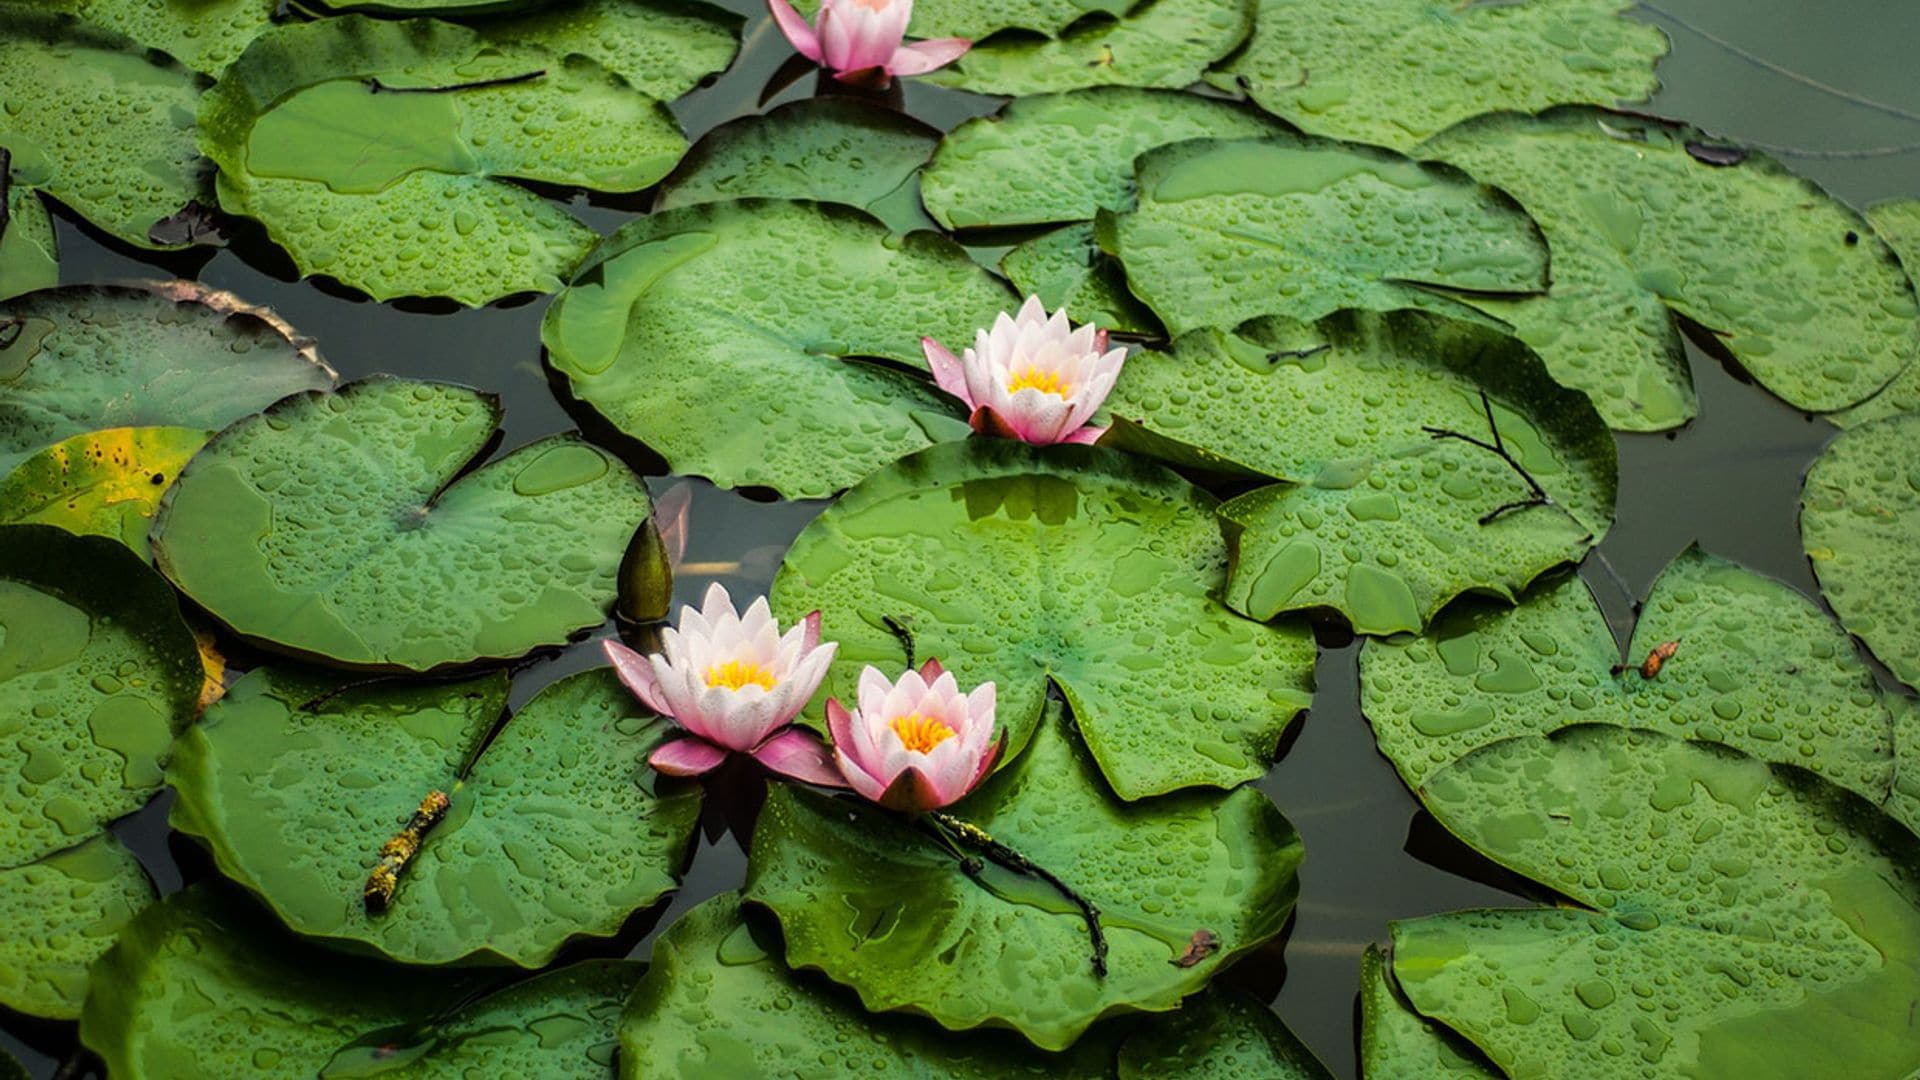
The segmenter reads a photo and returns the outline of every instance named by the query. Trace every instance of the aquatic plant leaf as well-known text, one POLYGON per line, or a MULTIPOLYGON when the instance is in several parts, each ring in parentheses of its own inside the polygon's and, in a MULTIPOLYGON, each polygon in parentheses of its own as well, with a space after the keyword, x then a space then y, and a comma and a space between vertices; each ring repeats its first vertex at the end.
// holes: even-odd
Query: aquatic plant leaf
POLYGON ((529 45, 544 47, 556 55, 579 54, 599 63, 642 93, 664 102, 676 99, 731 64, 740 46, 741 15, 695 0, 562 0, 538 4, 526 11, 468 20, 483 37, 507 50, 529 45))
POLYGON ((179 588, 234 632, 275 650, 351 668, 423 672, 488 659, 514 658, 602 623, 615 599, 622 555, 651 510, 644 483, 613 455, 571 434, 546 437, 468 472, 493 439, 502 414, 498 398, 454 385, 374 377, 325 393, 298 394, 223 430, 188 464, 164 497, 150 537, 156 564, 179 588))
POLYGON ((1159 336, 1162 332, 1155 317, 1128 292, 1123 272, 1115 261, 1098 250, 1091 221, 1060 227, 1017 245, 1002 258, 1000 268, 1020 293, 1039 296, 1049 311, 1068 309, 1074 324, 1088 322, 1116 332, 1159 336))
POLYGON ((52 219, 40 197, 25 185, 6 184, 4 224, 0 224, 0 300, 57 285, 59 278, 57 244, 52 219))
POLYGON ((1254 1076, 1280 1080, 1331 1080, 1332 1074, 1262 1001, 1245 994, 1216 990, 1189 999, 1177 1012, 1155 1015, 1137 1024, 1138 1032, 1123 1043, 1118 1062, 1119 1080, 1147 1080, 1175 1076, 1206 1080, 1234 1080, 1254 1076))
POLYGON ((1667 51, 1667 39, 1659 28, 1620 17, 1633 4, 1624 0, 1525 0, 1496 4, 1462 4, 1425 0, 1318 0, 1303 5, 1292 0, 1259 0, 1254 32, 1245 46, 1207 76, 1216 87, 1244 90, 1258 105, 1311 133, 1406 150, 1455 122, 1497 110, 1535 111, 1561 103, 1613 104, 1645 101, 1660 86, 1652 68, 1667 51))
POLYGON ((1079 911, 1041 880, 986 863, 977 881, 963 872, 954 853, 903 816, 860 801, 774 784, 763 807, 751 845, 745 899, 770 909, 781 923, 788 965, 815 969, 856 991, 868 1011, 917 1013, 952 1029, 1011 1027, 1045 1050, 1064 1049, 1103 1016, 1169 1010, 1235 959, 1278 933, 1296 899, 1299 836, 1264 795, 1250 788, 1177 794, 1131 804, 1116 800, 1056 701, 1024 752, 951 810, 1047 869, 1098 906, 1110 949, 1104 979, 1092 971, 1088 933, 1079 911), (1201 929, 1217 935, 1218 949, 1187 967, 1176 963, 1201 929))
POLYGON ((0 525, 0 717, 7 718, 0 754, 0 850, 0 868, 16 868, 86 840, 106 824, 141 807, 161 785, 163 766, 173 739, 196 715, 203 674, 194 641, 165 582, 122 544, 100 537, 81 537, 44 525, 0 525))
MULTIPOLYGON (((1000 30, 1019 29, 1052 36, 1076 24, 1095 21, 1100 17, 1119 18, 1136 4, 1138 0, 921 0, 914 7, 907 35, 913 38, 965 37, 976 42, 1000 30)), ((817 10, 819 0, 794 0, 795 7, 811 19, 817 10)))
POLYGON ((1914 289, 1891 252, 1857 213, 1764 155, 1737 149, 1732 156, 1705 152, 1718 144, 1693 128, 1597 109, 1566 106, 1532 117, 1508 114, 1467 121, 1421 145, 1419 155, 1443 159, 1512 194, 1540 223, 1552 252, 1553 286, 1546 296, 1517 299, 1471 298, 1478 307, 1507 322, 1542 355, 1555 379, 1591 395, 1610 425, 1623 430, 1661 430, 1679 426, 1697 411, 1677 320, 1695 324, 1767 389, 1799 408, 1819 412, 1841 409, 1871 396, 1920 355, 1914 289))
POLYGON ((410 963, 491 962, 538 968, 573 937, 613 937, 628 917, 673 890, 698 817, 700 789, 690 784, 667 787, 643 762, 667 730, 665 722, 646 712, 606 669, 577 674, 546 688, 493 734, 504 710, 507 680, 499 674, 457 684, 360 683, 298 670, 256 669, 233 687, 180 742, 168 779, 179 794, 170 823, 206 844, 222 872, 259 896, 294 930, 410 963), (382 843, 400 831, 424 796, 437 789, 452 796, 447 818, 430 830, 383 913, 368 914, 361 895, 382 843))
POLYGON ((1263 621, 1283 612, 1330 608, 1340 611, 1361 634, 1416 630, 1461 592, 1477 591, 1510 598, 1544 570, 1580 558, 1612 523, 1617 456, 1612 436, 1584 396, 1556 385, 1526 346, 1486 327, 1411 310, 1382 314, 1348 311, 1309 324, 1262 318, 1234 332, 1199 330, 1180 338, 1169 353, 1141 352, 1130 359, 1107 405, 1115 425, 1105 442, 1184 464, 1282 481, 1237 497, 1221 507, 1234 555, 1225 597, 1229 607, 1263 621), (1534 503, 1527 476, 1537 481, 1552 503, 1534 503))
MULTIPOLYGON (((1911 280, 1920 276, 1920 197, 1882 201, 1867 208, 1866 217, 1875 230, 1901 261, 1911 280)), ((1843 428, 1900 413, 1920 411, 1920 362, 1910 365, 1881 392, 1853 407, 1830 415, 1828 419, 1843 428)))
POLYGON ((1459 1080, 1503 1080, 1505 1075, 1492 1066, 1471 1044, 1446 1027, 1418 1015, 1393 983, 1380 949, 1370 944, 1361 958, 1361 1022, 1359 1040, 1361 1070, 1368 1080, 1432 1080, 1443 1077, 1459 1080))
POLYGON ((677 123, 666 108, 590 58, 517 42, 504 47, 473 30, 434 20, 384 21, 345 15, 316 22, 279 25, 258 37, 202 100, 199 117, 201 147, 219 165, 218 193, 223 210, 257 219, 304 274, 325 274, 381 300, 410 295, 443 296, 474 306, 520 292, 556 290, 596 237, 558 205, 507 179, 615 191, 638 191, 667 175, 687 147, 677 123))
POLYGON ((1892 695, 1885 700, 1894 718, 1893 734, 1895 763, 1891 792, 1885 806, 1886 811, 1920 835, 1920 701, 1905 695, 1892 695))
POLYGON ((1282 734, 1309 702, 1315 648, 1304 625, 1267 626, 1239 618, 1216 601, 1227 557, 1211 497, 1159 466, 1098 447, 1031 447, 1013 440, 979 438, 932 448, 872 475, 814 520, 793 543, 771 590, 775 612, 788 621, 820 608, 823 638, 841 643, 825 691, 851 703, 860 669, 872 663, 891 675, 935 657, 966 687, 992 679, 997 685, 997 721, 1011 740, 1000 761, 1009 760, 1039 723, 1049 682, 1060 687, 1093 756, 1118 795, 1130 800, 1196 785, 1228 787, 1265 774, 1282 734))
POLYGON ((11 186, 43 191, 117 239, 137 247, 155 249, 188 246, 154 241, 149 230, 196 200, 209 201, 207 171, 195 143, 194 115, 204 83, 191 71, 113 32, 84 24, 72 16, 9 3, 0 9, 0 93, 10 106, 0 112, 0 147, 11 155, 11 186))
POLYGON ((1173 142, 1202 137, 1252 137, 1284 131, 1283 125, 1235 103, 1164 90, 1107 87, 1015 99, 994 115, 967 120, 943 137, 921 180, 927 212, 948 229, 992 228, 1091 220, 1101 208, 1116 209, 1126 206, 1133 186, 1133 160, 1143 152, 1173 142))
POLYGON ((827 204, 752 199, 684 207, 637 219, 604 241, 546 313, 541 332, 552 366, 568 379, 573 395, 664 456, 675 473, 705 476, 722 487, 764 485, 789 498, 826 497, 903 455, 968 433, 960 405, 910 369, 924 369, 920 338, 927 334, 957 347, 1018 303, 1006 287, 946 238, 925 231, 898 237, 862 212, 827 204))
POLYGON ((619 1006, 643 970, 643 964, 593 959, 502 986, 496 975, 402 967, 318 948, 286 934, 256 907, 203 883, 148 907, 100 962, 98 984, 81 1017, 80 1040, 103 1059, 115 1078, 161 1080, 190 1076, 221 1080, 262 1075, 340 1077, 373 1075, 407 1078, 474 1076, 601 1080, 609 1075, 619 1006))
POLYGON ((251 307, 231 296, 186 281, 145 289, 104 286, 69 286, 0 301, 0 420, 0 476, 31 455, 82 433, 117 427, 176 426, 214 430, 290 394, 332 386, 335 376, 305 340, 268 309, 251 307))
POLYGON ((30 1075, 24 1064, 3 1048, 0 1048, 0 1080, 30 1080, 30 1075))
POLYGON ((1845 634, 1810 601, 1788 586, 1692 547, 1662 572, 1645 603, 1623 660, 1596 601, 1577 577, 1538 585, 1518 606, 1463 605, 1446 613, 1420 639, 1368 642, 1361 660, 1361 705, 1380 747, 1410 786, 1417 787, 1472 749, 1509 736, 1547 732, 1574 723, 1598 722, 1650 729, 1692 739, 1726 744, 1764 760, 1805 767, 1877 803, 1886 799, 1893 774, 1892 719, 1845 634), (1641 672, 1648 655, 1669 641, 1678 645, 1650 678, 1641 672))
POLYGON ((953 64, 922 77, 923 81, 982 94, 1031 95, 1100 86, 1181 88, 1197 82, 1208 66, 1240 45, 1252 30, 1254 0, 1142 0, 1121 14, 1086 18, 1051 37, 1007 33, 978 42, 953 64))
POLYGON ((1606 725, 1588 725, 1485 745, 1431 777, 1419 796, 1444 826, 1496 862, 1554 888, 1583 907, 1469 911, 1393 924, 1393 972, 1414 1008, 1470 1039, 1510 1075, 1622 1078, 1653 1076, 1907 1076, 1920 1066, 1910 1015, 1920 982, 1920 840, 1858 797, 1791 765, 1766 764, 1730 749, 1606 725))
POLYGON ((1115 216, 1101 243, 1124 264, 1130 288, 1176 336, 1198 327, 1232 328, 1254 316, 1275 315, 1310 321, 1342 308, 1384 310, 1414 306, 1456 316, 1473 314, 1453 293, 1543 293, 1547 285, 1547 251, 1534 224, 1504 193, 1477 183, 1450 167, 1417 163, 1382 149, 1301 136, 1276 135, 1260 139, 1187 141, 1149 151, 1136 160, 1137 206, 1115 216))
MULTIPOLYGON (((28 1015, 64 1020, 77 1018, 87 993, 89 966, 111 946, 120 929, 155 897, 154 889, 134 855, 112 836, 101 832, 75 846, 19 866, 0 868, 0 916, 8 930, 0 939, 0 1006, 28 1015)), ((0 1076, 6 1076, 5 1059, 0 1056, 0 1076)))
POLYGON ((217 77, 241 54, 249 43, 272 24, 278 0, 65 0, 61 6, 86 22, 122 34, 144 46, 167 53, 192 70, 217 77))
POLYGON ((1902 415, 1850 429, 1833 440, 1807 471, 1800 501, 1800 524, 1803 543, 1824 597, 1848 632, 1859 638, 1894 675, 1910 686, 1920 685, 1920 486, 1920 416, 1902 415))
POLYGON ((921 206, 921 172, 940 137, 937 130, 898 112, 846 97, 827 96, 801 99, 764 114, 751 115, 721 125, 703 137, 655 194, 654 211, 745 197, 807 199, 851 205, 867 211, 900 234, 933 225, 921 206))
POLYGON ((212 434, 201 429, 166 427, 110 428, 75 436, 40 451, 0 479, 0 524, 33 523, 53 525, 77 534, 97 535, 115 538, 144 559, 151 559, 147 536, 160 497, 184 465, 212 434))

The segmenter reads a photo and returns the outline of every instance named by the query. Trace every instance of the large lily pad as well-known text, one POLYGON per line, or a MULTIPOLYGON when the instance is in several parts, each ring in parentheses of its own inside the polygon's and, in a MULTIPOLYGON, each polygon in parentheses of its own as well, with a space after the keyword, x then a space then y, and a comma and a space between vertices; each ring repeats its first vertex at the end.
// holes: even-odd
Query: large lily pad
POLYGON ((1612 427, 1658 431, 1685 423, 1697 410, 1676 318, 1699 325, 1764 386, 1793 405, 1812 411, 1838 410, 1869 397, 1920 355, 1914 289, 1889 249, 1856 213, 1764 155, 1720 146, 1695 129, 1591 108, 1559 108, 1534 117, 1506 114, 1463 123, 1421 146, 1419 153, 1451 162, 1513 194, 1539 222, 1553 253, 1553 288, 1547 296, 1513 300, 1476 299, 1479 307, 1511 324, 1542 356, 1557 379, 1592 396, 1612 427))
POLYGON ((1510 598, 1538 574, 1562 562, 1575 561, 1605 533, 1614 512, 1615 442, 1588 401, 1552 382, 1536 355, 1510 337, 1477 325, 1412 311, 1390 313, 1340 312, 1310 326, 1279 319, 1256 320, 1235 333, 1203 329, 1182 337, 1169 354, 1141 353, 1131 358, 1108 404, 1117 425, 1108 442, 1190 464, 1248 473, 1284 482, 1237 497, 1220 510, 1232 527, 1235 557, 1226 594, 1230 607, 1256 618, 1323 607, 1338 609, 1362 634, 1418 630, 1447 602, 1469 589, 1510 598), (1533 497, 1527 478, 1538 482, 1553 502, 1513 507, 1533 497), (1510 464, 1495 448, 1496 439, 1515 459, 1510 464))
POLYGON ((108 536, 118 540, 144 559, 151 557, 147 535, 160 498, 178 472, 212 433, 190 427, 113 428, 74 436, 33 455, 0 480, 0 524, 33 523, 53 525, 77 534, 108 536))
POLYGON ((686 207, 635 220, 602 244, 547 313, 542 330, 551 363, 569 382, 574 395, 666 457, 674 472, 705 475, 721 486, 765 485, 788 497, 825 497, 909 452, 968 433, 956 402, 901 366, 922 367, 921 335, 957 344, 1016 304, 1008 290, 949 240, 927 232, 897 237, 859 211, 827 205, 773 200, 744 200, 686 207))
POLYGON ((1260 0, 1254 33, 1247 45, 1208 77, 1221 88, 1242 88, 1257 104, 1309 132, 1406 150, 1455 122, 1505 108, 1530 112, 1561 103, 1610 104, 1645 101, 1659 85, 1652 68, 1668 49, 1660 29, 1620 17, 1632 4, 1623 0, 1532 0, 1495 4, 1462 4, 1430 0, 1260 0))
POLYGON ((123 34, 142 45, 165 52, 193 70, 216 77, 235 60, 255 37, 272 25, 279 0, 67 0, 61 6, 91 24, 123 34))
POLYGON ((1848 631, 1860 638, 1899 680, 1920 686, 1920 416, 1902 415, 1846 431, 1830 443, 1808 471, 1801 499, 1800 525, 1804 545, 1825 598, 1848 631))
POLYGON ((208 885, 198 885, 164 900, 137 918, 99 965, 98 987, 81 1018, 80 1035, 116 1078, 162 1080, 184 1077, 229 1080, 260 1076, 539 1077, 560 1080, 601 1080, 609 1075, 620 1003, 641 973, 642 964, 589 960, 498 989, 494 979, 352 959, 290 939, 255 908, 208 885))
POLYGON ((1228 329, 1261 314, 1311 321, 1341 308, 1389 309, 1420 306, 1452 315, 1471 310, 1437 291, 1527 293, 1546 290, 1547 249, 1532 221, 1505 195, 1446 167, 1415 163, 1386 150, 1301 136, 1278 135, 1256 140, 1194 140, 1151 150, 1136 161, 1137 207, 1116 217, 1102 242, 1123 261, 1132 291, 1177 335, 1202 326, 1228 329))
POLYGON ((1253 26, 1253 0, 1142 0, 1124 12, 1086 18, 1053 37, 1006 33, 977 43, 955 63, 925 76, 925 81, 983 94, 1030 95, 1106 85, 1177 88, 1196 83, 1208 66, 1243 43, 1253 26))
POLYGON ((56 237, 52 220, 44 204, 36 193, 23 185, 12 185, 4 179, 5 171, 0 169, 0 188, 4 188, 4 208, 0 215, 0 300, 56 285, 59 279, 56 237))
POLYGON ((1585 907, 1466 912, 1394 924, 1393 972, 1415 1008, 1466 1036, 1512 1076, 1797 1078, 1818 1075, 1903 1077, 1920 1068, 1912 1014, 1920 985, 1920 840, 1856 796, 1789 765, 1769 765, 1730 750, 1604 724, 1506 740, 1478 750, 1429 779, 1420 797, 1445 826, 1495 861, 1558 890, 1585 907))
POLYGON ((1493 1068, 1473 1046, 1446 1027, 1418 1015, 1392 981, 1379 948, 1369 944, 1361 958, 1361 1018, 1359 1038, 1361 1067, 1366 1080, 1434 1080, 1442 1077, 1457 1080, 1502 1080, 1504 1074, 1493 1068))
POLYGON ((119 240, 144 249, 185 246, 151 239, 151 228, 206 194, 206 171, 195 144, 194 117, 203 82, 189 70, 114 33, 84 24, 73 17, 8 3, 0 17, 0 96, 9 106, 0 111, 0 148, 10 153, 12 184, 45 192, 119 240))
POLYGON ((412 295, 446 296, 473 306, 525 291, 554 291, 594 241, 594 233, 558 206, 507 178, 617 192, 639 190, 667 175, 687 146, 666 108, 590 58, 518 43, 503 48, 478 32, 434 20, 384 21, 348 16, 279 26, 261 35, 204 98, 199 115, 201 148, 220 166, 218 193, 224 210, 258 219, 304 274, 325 274, 380 299, 412 295))
POLYGON ((1693 548, 1679 556, 1655 583, 1623 659, 1596 601, 1577 577, 1541 585, 1514 608, 1465 605, 1447 614, 1419 639, 1369 643, 1362 657, 1362 706, 1382 751, 1412 787, 1424 785, 1442 768, 1476 748, 1509 736, 1546 732, 1574 723, 1599 722, 1651 729, 1692 739, 1728 744, 1763 760, 1803 766, 1877 803, 1886 799, 1893 772, 1892 719, 1846 637, 1815 605, 1788 586, 1693 548), (1668 641, 1679 644, 1651 679, 1640 672, 1647 655, 1668 641))
POLYGON ((531 44, 545 48, 555 55, 579 54, 599 63, 648 96, 664 102, 678 98, 710 75, 728 68, 738 50, 742 19, 739 15, 697 0, 560 0, 532 5, 532 10, 469 21, 484 37, 503 49, 512 50, 531 44))
POLYGON ((654 211, 744 197, 807 199, 848 204, 865 210, 899 233, 932 225, 921 205, 921 171, 939 140, 939 131, 899 112, 848 97, 826 96, 798 100, 767 113, 744 117, 719 126, 704 136, 655 194, 654 211))
POLYGON ((493 438, 502 413, 498 399, 456 386, 376 377, 327 393, 299 394, 223 430, 193 459, 166 494, 151 535, 156 564, 186 594, 238 634, 275 649, 348 667, 420 671, 521 655, 602 623, 615 599, 622 554, 651 510, 644 484, 614 456, 572 435, 549 436, 468 472, 493 438))
POLYGON ((190 283, 178 282, 150 289, 73 285, 0 302, 0 474, 5 474, 29 455, 79 434, 108 428, 166 425, 211 429, 221 427, 292 393, 331 386, 335 377, 306 341, 272 313, 190 283))
POLYGON ((666 725, 640 707, 606 669, 576 675, 546 688, 498 730, 508 682, 500 675, 452 685, 346 684, 336 677, 260 668, 238 682, 181 742, 168 778, 180 796, 172 811, 172 826, 206 842, 222 872, 262 897, 294 930, 414 963, 473 961, 541 966, 574 936, 613 936, 629 916, 673 889, 698 816, 699 788, 687 784, 657 791, 658 776, 643 764, 666 725), (368 914, 361 895, 379 847, 402 827, 421 798, 434 789, 451 794, 447 818, 431 830, 384 913, 368 914))
POLYGON ((1131 800, 1195 785, 1230 786, 1264 774, 1283 732, 1308 702, 1315 650, 1303 626, 1269 627, 1241 619, 1215 601, 1227 556, 1209 496, 1164 469, 1102 448, 1027 446, 1012 440, 976 439, 929 449, 869 478, 818 517, 793 543, 773 587, 773 607, 787 619, 822 609, 824 638, 841 643, 826 689, 850 702, 860 669, 871 662, 892 673, 935 656, 967 687, 990 679, 997 683, 997 717, 1015 752, 1039 722, 1049 682, 1061 687, 1095 759, 1120 797, 1131 800))
POLYGON ((789 965, 816 969, 856 991, 867 1010, 923 1014, 951 1029, 1011 1027, 1045 1050, 1065 1048, 1101 1017, 1125 1012, 1170 1010, 1223 967, 1280 931, 1295 900, 1301 845, 1295 832, 1264 795, 1250 788, 1174 795, 1130 805, 1114 799, 1096 766, 1056 704, 1023 753, 952 810, 1051 871, 1099 907, 1110 949, 1104 978, 1092 971, 1087 929, 1078 911, 1042 882, 988 864, 977 881, 963 873, 954 855, 903 817, 869 804, 778 785, 770 792, 753 836, 745 897, 772 910, 781 923, 789 965), (1188 951, 1202 930, 1215 934, 1217 950, 1195 958, 1188 951))
POLYGON ((125 924, 154 898, 154 889, 133 854, 110 835, 98 834, 78 845, 20 866, 0 868, 0 916, 8 930, 0 939, 0 1006, 30 1015, 58 1019, 76 1019, 87 994, 89 967, 112 943, 125 924))

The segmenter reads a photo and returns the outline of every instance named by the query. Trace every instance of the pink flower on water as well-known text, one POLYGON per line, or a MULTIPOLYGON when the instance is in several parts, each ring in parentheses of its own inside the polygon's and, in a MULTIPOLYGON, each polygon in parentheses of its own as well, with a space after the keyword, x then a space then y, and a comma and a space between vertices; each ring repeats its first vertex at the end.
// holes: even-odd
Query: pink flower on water
POLYGON ((991 330, 978 330, 975 344, 958 358, 933 338, 922 338, 923 349, 939 388, 961 399, 971 412, 970 423, 976 431, 1016 438, 1032 444, 1092 443, 1107 429, 1087 424, 1111 391, 1127 356, 1124 347, 1108 351, 1106 331, 1089 324, 1072 329, 1063 308, 1049 318, 1039 297, 1028 297, 1016 316, 998 315, 991 330))
POLYGON ((604 648, 621 681, 648 708, 670 719, 688 734, 659 746, 648 758, 653 767, 669 775, 690 776, 709 772, 733 752, 748 753, 772 770, 810 783, 846 786, 826 749, 815 736, 790 725, 821 684, 838 644, 820 642, 820 613, 816 610, 782 636, 764 597, 755 600, 744 615, 738 613, 724 587, 715 582, 707 591, 701 610, 683 606, 677 629, 663 630, 663 652, 647 656, 609 639, 604 648))
POLYGON ((822 0, 814 24, 810 26, 788 0, 767 0, 770 12, 783 34, 800 54, 830 70, 842 82, 885 87, 893 76, 913 76, 928 73, 952 62, 971 48, 969 39, 946 38, 903 44, 914 0, 822 0))
POLYGON ((987 681, 963 696, 952 673, 945 672, 936 660, 929 660, 917 671, 908 670, 897 682, 891 682, 876 668, 868 665, 860 676, 856 711, 850 713, 831 697, 826 708, 838 766, 847 783, 860 795, 889 808, 912 813, 944 808, 968 794, 987 776, 1003 744, 993 738, 996 687, 987 681))

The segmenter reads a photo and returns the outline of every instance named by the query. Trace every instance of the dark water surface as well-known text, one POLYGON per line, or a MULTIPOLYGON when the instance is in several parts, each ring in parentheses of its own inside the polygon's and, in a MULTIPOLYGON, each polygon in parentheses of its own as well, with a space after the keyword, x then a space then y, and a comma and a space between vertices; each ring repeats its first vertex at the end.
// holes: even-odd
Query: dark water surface
MULTIPOLYGON (((1240 964, 1225 980, 1270 996, 1286 1022, 1343 1078, 1355 1075, 1356 996, 1360 951, 1385 935, 1388 921, 1473 906, 1522 904, 1500 871, 1452 840, 1422 813, 1375 746, 1358 708, 1357 646, 1324 633, 1314 706, 1283 759, 1260 784, 1303 834, 1307 851, 1296 920, 1287 939, 1240 964)), ((1666 29, 1674 42, 1652 110, 1760 145, 1854 204, 1920 192, 1920 82, 1911 53, 1920 36, 1920 3, 1912 0, 1656 0, 1633 14, 1666 29)), ((1702 353, 1692 353, 1701 416, 1676 435, 1621 435, 1618 519, 1602 547, 1581 568, 1624 641, 1635 604, 1670 558, 1692 541, 1817 596, 1795 523, 1800 477, 1834 429, 1790 409, 1702 353)), ((471 312, 435 303, 377 304, 291 278, 283 259, 243 235, 232 250, 158 258, 118 247, 65 215, 58 220, 63 282, 186 275, 275 308, 309 336, 346 379, 379 372, 460 382, 501 393, 506 404, 504 449, 580 425, 587 414, 564 407, 543 368, 537 325, 547 298, 471 312)), ((766 590, 786 545, 824 503, 761 503, 693 481, 690 541, 675 603, 690 602, 715 578, 746 597, 766 590)), ((753 111, 770 74, 791 54, 754 0, 721 0, 752 16, 739 62, 719 80, 674 107, 691 136, 753 111)), ((165 892, 211 872, 189 842, 169 839, 164 825, 170 794, 117 827, 165 892)), ((695 903, 738 885, 745 862, 731 834, 699 853, 682 889, 653 925, 662 929, 695 903)), ((74 1027, 0 1014, 0 1041, 45 1079, 75 1050, 74 1027)), ((901 106, 942 129, 996 107, 998 101, 908 84, 901 106)), ((589 642, 524 668, 513 684, 516 707, 556 677, 602 664, 597 646, 589 642)), ((631 200, 596 198, 574 208, 596 228, 609 232, 640 208, 631 200)), ((766 108, 813 92, 810 76, 766 103, 766 108)), ((655 495, 683 481, 654 477, 655 495)), ((645 957, 651 933, 633 946, 645 957)))

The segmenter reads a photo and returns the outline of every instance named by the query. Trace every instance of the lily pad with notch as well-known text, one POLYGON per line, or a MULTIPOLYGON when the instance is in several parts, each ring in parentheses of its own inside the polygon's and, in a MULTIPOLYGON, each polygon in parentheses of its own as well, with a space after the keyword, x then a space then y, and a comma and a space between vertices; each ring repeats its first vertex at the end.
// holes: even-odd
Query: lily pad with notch
POLYGON ((1099 86, 1181 88, 1197 82, 1209 66, 1238 47, 1253 29, 1253 0, 1141 0, 1121 12, 1091 13, 1051 36, 1010 30, 979 41, 954 63, 922 77, 923 81, 982 94, 1025 96, 1099 86))

